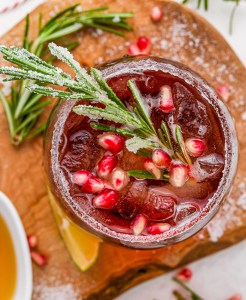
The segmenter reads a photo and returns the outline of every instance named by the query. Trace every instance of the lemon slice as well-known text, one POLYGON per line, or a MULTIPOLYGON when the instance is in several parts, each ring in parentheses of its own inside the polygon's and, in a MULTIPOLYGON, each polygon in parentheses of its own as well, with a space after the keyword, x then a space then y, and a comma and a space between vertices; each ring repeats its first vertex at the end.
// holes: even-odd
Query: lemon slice
POLYGON ((93 235, 82 229, 77 225, 69 219, 57 203, 55 198, 52 194, 50 190, 48 190, 48 194, 53 213, 61 235, 66 246, 73 260, 78 267, 81 271, 85 271, 89 269, 95 262, 98 256, 100 244, 102 241, 101 239, 93 235))

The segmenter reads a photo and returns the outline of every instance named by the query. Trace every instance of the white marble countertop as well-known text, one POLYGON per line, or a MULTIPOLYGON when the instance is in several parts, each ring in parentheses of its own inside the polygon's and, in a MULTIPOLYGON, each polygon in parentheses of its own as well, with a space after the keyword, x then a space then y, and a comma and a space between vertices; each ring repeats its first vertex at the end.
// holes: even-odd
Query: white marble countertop
MULTIPOLYGON (((204 259, 198 261, 190 265, 194 275, 189 285, 201 295, 205 300, 226 300, 238 292, 242 297, 242 299, 246 299, 246 240, 230 248, 204 259)), ((241 2, 236 12, 233 29, 233 34, 229 36, 229 19, 233 3, 227 3, 222 0, 209 1, 210 6, 208 12, 201 10, 198 12, 201 14, 221 32, 245 65, 246 63, 246 37, 245 33, 246 21, 246 0, 241 2)), ((172 273, 151 280, 135 287, 117 298, 119 300, 133 300, 137 299, 146 300, 173 300, 172 291, 177 285, 171 281, 172 273)), ((4 14, 0 14, 0 36, 22 19, 30 11, 45 0, 31 0, 4 14)), ((0 0, 0 10, 7 4, 15 0, 0 0)), ((190 6, 194 8, 197 2, 196 0, 190 0, 190 6)), ((74 300, 72 299, 59 299, 58 300, 74 300)))

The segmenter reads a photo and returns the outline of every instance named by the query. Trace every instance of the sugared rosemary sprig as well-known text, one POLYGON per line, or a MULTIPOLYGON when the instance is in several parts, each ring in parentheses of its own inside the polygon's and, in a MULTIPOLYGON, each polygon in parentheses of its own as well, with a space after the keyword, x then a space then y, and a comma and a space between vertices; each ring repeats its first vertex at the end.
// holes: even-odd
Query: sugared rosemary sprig
MULTIPOLYGON (((16 47, 11 47, 1 46, 0 50, 6 60, 13 62, 21 68, 9 67, 4 67, 0 68, 0 73, 8 76, 4 81, 13 80, 29 80, 26 88, 29 92, 41 95, 74 100, 82 99, 87 100, 89 104, 82 104, 74 106, 73 111, 79 115, 83 115, 100 122, 91 121, 91 127, 98 130, 114 132, 130 138, 126 140, 126 146, 129 151, 140 154, 145 151, 145 155, 149 155, 149 151, 156 148, 163 149, 170 155, 180 159, 189 164, 190 159, 185 149, 182 135, 180 127, 176 125, 176 141, 179 147, 179 152, 175 152, 167 125, 163 121, 160 129, 162 138, 160 139, 158 134, 151 120, 148 109, 134 80, 129 80, 128 85, 136 101, 132 107, 126 107, 109 86, 98 69, 91 68, 89 73, 83 68, 79 64, 72 55, 66 48, 50 43, 48 46, 52 55, 67 64, 75 72, 75 78, 65 72, 59 68, 48 64, 40 58, 24 49, 16 47), (61 91, 54 87, 49 87, 41 84, 52 84, 61 87, 67 87, 67 91, 61 91), (116 126, 111 126, 101 123, 101 120, 112 121, 116 126), (100 103, 104 105, 104 108, 93 105, 95 103, 100 103), (120 123, 124 127, 119 127, 120 123)), ((167 180, 168 176, 164 173, 162 180, 167 180)), ((140 170, 142 176, 149 175, 140 170)))
MULTIPOLYGON (((205 300, 190 288, 181 280, 176 277, 173 277, 172 279, 188 292, 189 292, 192 300, 205 300)), ((175 293, 177 294, 174 294, 178 300, 185 299, 184 296, 182 299, 182 295, 179 293, 175 293)))
MULTIPOLYGON (((66 46, 67 50, 71 50, 78 46, 78 42, 68 39, 67 36, 82 29, 87 27, 96 28, 122 36, 123 34, 121 30, 131 30, 131 28, 125 21, 127 18, 132 17, 133 13, 105 12, 108 7, 100 7, 95 9, 84 11, 79 11, 79 5, 74 5, 59 12, 43 25, 42 22, 42 15, 39 16, 39 25, 37 38, 33 40, 29 40, 29 15, 26 18, 23 41, 23 48, 34 54, 39 58, 45 58, 46 64, 42 63, 46 69, 49 69, 48 64, 53 62, 55 57, 47 53, 47 42, 57 40, 60 44, 66 46), (69 41, 65 42, 65 36, 69 41)), ((42 132, 46 126, 46 122, 37 127, 36 126, 40 116, 50 101, 45 100, 41 100, 42 94, 34 94, 31 89, 25 89, 34 83, 27 79, 26 81, 15 81, 11 88, 11 95, 7 99, 1 91, 0 95, 0 99, 3 105, 7 119, 9 128, 11 142, 15 145, 22 143, 25 139, 33 137, 42 132)), ((5 59, 13 63, 26 68, 21 62, 22 56, 28 56, 32 63, 32 67, 30 66, 29 70, 35 70, 35 63, 39 64, 41 62, 35 56, 31 57, 28 53, 23 50, 18 52, 19 57, 16 56, 14 52, 18 48, 13 48, 11 53, 6 49, 1 48, 5 59)), ((13 76, 12 80, 18 80, 21 78, 13 76)), ((59 93, 65 98, 67 92, 59 93)), ((47 95, 49 95, 49 91, 46 89, 47 95)), ((36 91, 38 92, 38 86, 36 91)))

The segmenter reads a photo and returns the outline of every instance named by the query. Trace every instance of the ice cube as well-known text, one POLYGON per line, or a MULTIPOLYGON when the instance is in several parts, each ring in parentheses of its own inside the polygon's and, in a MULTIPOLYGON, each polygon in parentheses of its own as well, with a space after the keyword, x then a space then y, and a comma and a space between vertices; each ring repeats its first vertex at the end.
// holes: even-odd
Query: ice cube
POLYGON ((198 136, 202 137, 209 133, 211 126, 208 116, 207 110, 206 106, 193 95, 186 87, 179 83, 174 83, 174 91, 175 105, 176 109, 174 115, 175 122, 177 122, 182 128, 182 132, 186 133, 186 134, 198 136))
POLYGON ((152 220, 158 221, 162 221, 170 218, 175 215, 176 207, 176 196, 171 192, 168 189, 160 187, 156 188, 150 188, 147 198, 144 203, 144 207, 143 208, 142 213, 149 217, 152 220))
POLYGON ((224 165, 224 160, 223 156, 219 154, 214 153, 205 156, 199 157, 195 162, 191 168, 191 172, 190 173, 191 177, 195 178, 198 182, 201 182, 207 179, 214 179, 219 178, 223 169, 224 165))
POLYGON ((199 211, 200 210, 198 205, 194 203, 186 203, 182 204, 179 204, 177 207, 177 211, 176 215, 174 219, 177 224, 181 223, 182 222, 187 222, 187 219, 191 219, 190 220, 198 215, 199 211))

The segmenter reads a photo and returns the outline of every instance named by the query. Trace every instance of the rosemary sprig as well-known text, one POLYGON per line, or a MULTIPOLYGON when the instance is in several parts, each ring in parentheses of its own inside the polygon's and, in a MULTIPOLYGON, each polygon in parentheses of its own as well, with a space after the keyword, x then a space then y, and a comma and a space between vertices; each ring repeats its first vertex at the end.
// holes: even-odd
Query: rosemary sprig
MULTIPOLYGON (((59 12, 43 25, 42 22, 42 15, 39 16, 39 29, 37 38, 33 40, 29 40, 29 31, 30 27, 29 20, 29 15, 27 15, 24 31, 23 44, 23 49, 21 50, 15 47, 11 47, 11 54, 7 48, 1 49, 5 59, 27 70, 35 71, 36 64, 39 64, 40 70, 44 77, 48 75, 51 77, 46 82, 51 84, 52 68, 49 68, 49 64, 55 59, 55 55, 49 55, 47 51, 47 42, 57 40, 69 50, 74 49, 80 43, 73 41, 64 43, 65 37, 86 27, 97 28, 113 33, 117 35, 123 36, 122 30, 129 30, 133 29, 124 21, 128 18, 132 17, 133 13, 105 12, 108 7, 100 7, 92 10, 82 11, 78 10, 79 5, 73 5, 59 12), (26 62, 22 64, 22 58, 29 58, 24 61, 26 62), (45 58, 46 63, 42 61, 40 58, 45 58), (41 64, 43 67, 41 71, 41 64)), ((45 108, 49 103, 49 101, 40 101, 42 95, 56 97, 55 92, 52 88, 44 90, 42 86, 38 87, 32 84, 36 81, 35 75, 31 78, 22 74, 21 77, 17 76, 12 76, 10 80, 28 79, 24 81, 15 81, 12 86, 12 91, 10 97, 6 98, 1 91, 0 96, 0 100, 3 105, 8 123, 11 141, 14 145, 18 145, 28 138, 31 138, 42 132, 45 128, 45 123, 36 126, 39 119, 45 108), (34 91, 39 94, 35 96, 34 91)), ((81 99, 81 97, 88 100, 92 100, 89 94, 79 93, 79 89, 77 94, 73 94, 72 99, 81 99)), ((69 94, 60 91, 57 97, 66 98, 69 94)), ((61 77, 69 81, 70 77, 62 72, 61 77)), ((74 69, 78 68, 80 64, 77 64, 74 69)))
POLYGON ((176 277, 174 277, 171 279, 180 285, 180 286, 190 293, 191 297, 192 300, 205 300, 190 288, 182 281, 176 277))
POLYGON ((151 173, 147 171, 143 170, 130 170, 132 171, 128 171, 128 175, 139 179, 148 179, 161 180, 168 181, 169 179, 169 175, 167 173, 163 173, 161 178, 159 179, 158 179, 151 173))
MULTIPOLYGON (((147 107, 137 86, 133 80, 128 80, 128 85, 136 101, 132 107, 126 107, 108 85, 99 70, 92 68, 89 74, 85 69, 80 67, 79 63, 74 59, 72 55, 66 48, 50 43, 48 46, 52 55, 66 63, 75 72, 75 78, 66 73, 57 67, 48 64, 40 58, 24 49, 13 47, 0 46, 0 50, 6 60, 13 62, 21 68, 9 67, 4 67, 0 68, 0 74, 4 74, 8 76, 4 81, 13 80, 29 80, 29 84, 26 88, 29 92, 47 96, 76 100, 80 99, 87 100, 88 104, 75 105, 73 111, 78 114, 86 116, 94 120, 99 120, 90 123, 91 127, 97 130, 115 132, 128 138, 125 143, 127 149, 132 152, 147 156, 151 154, 150 150, 161 148, 175 158, 179 157, 187 163, 190 164, 190 159, 185 149, 181 130, 179 126, 176 127, 176 137, 177 143, 180 149, 180 153, 174 153, 170 134, 167 126, 164 121, 157 132, 151 120, 147 107), (51 84, 61 87, 67 87, 66 91, 59 90, 55 87, 49 87, 42 84, 51 84), (116 123, 115 126, 101 123, 101 119, 116 123), (96 103, 104 104, 104 108, 93 105, 96 103), (161 139, 158 135, 161 129, 161 139), (123 128, 118 126, 123 124, 123 128)), ((139 178, 145 178, 154 179, 150 173, 142 170, 130 171, 129 175, 139 178)), ((34 122, 35 118, 35 114, 30 114, 28 118, 21 124, 21 128, 26 128, 28 123, 34 122)), ((168 174, 164 171, 161 180, 168 180, 168 174)), ((42 109, 43 104, 40 101, 38 109, 42 109)))

